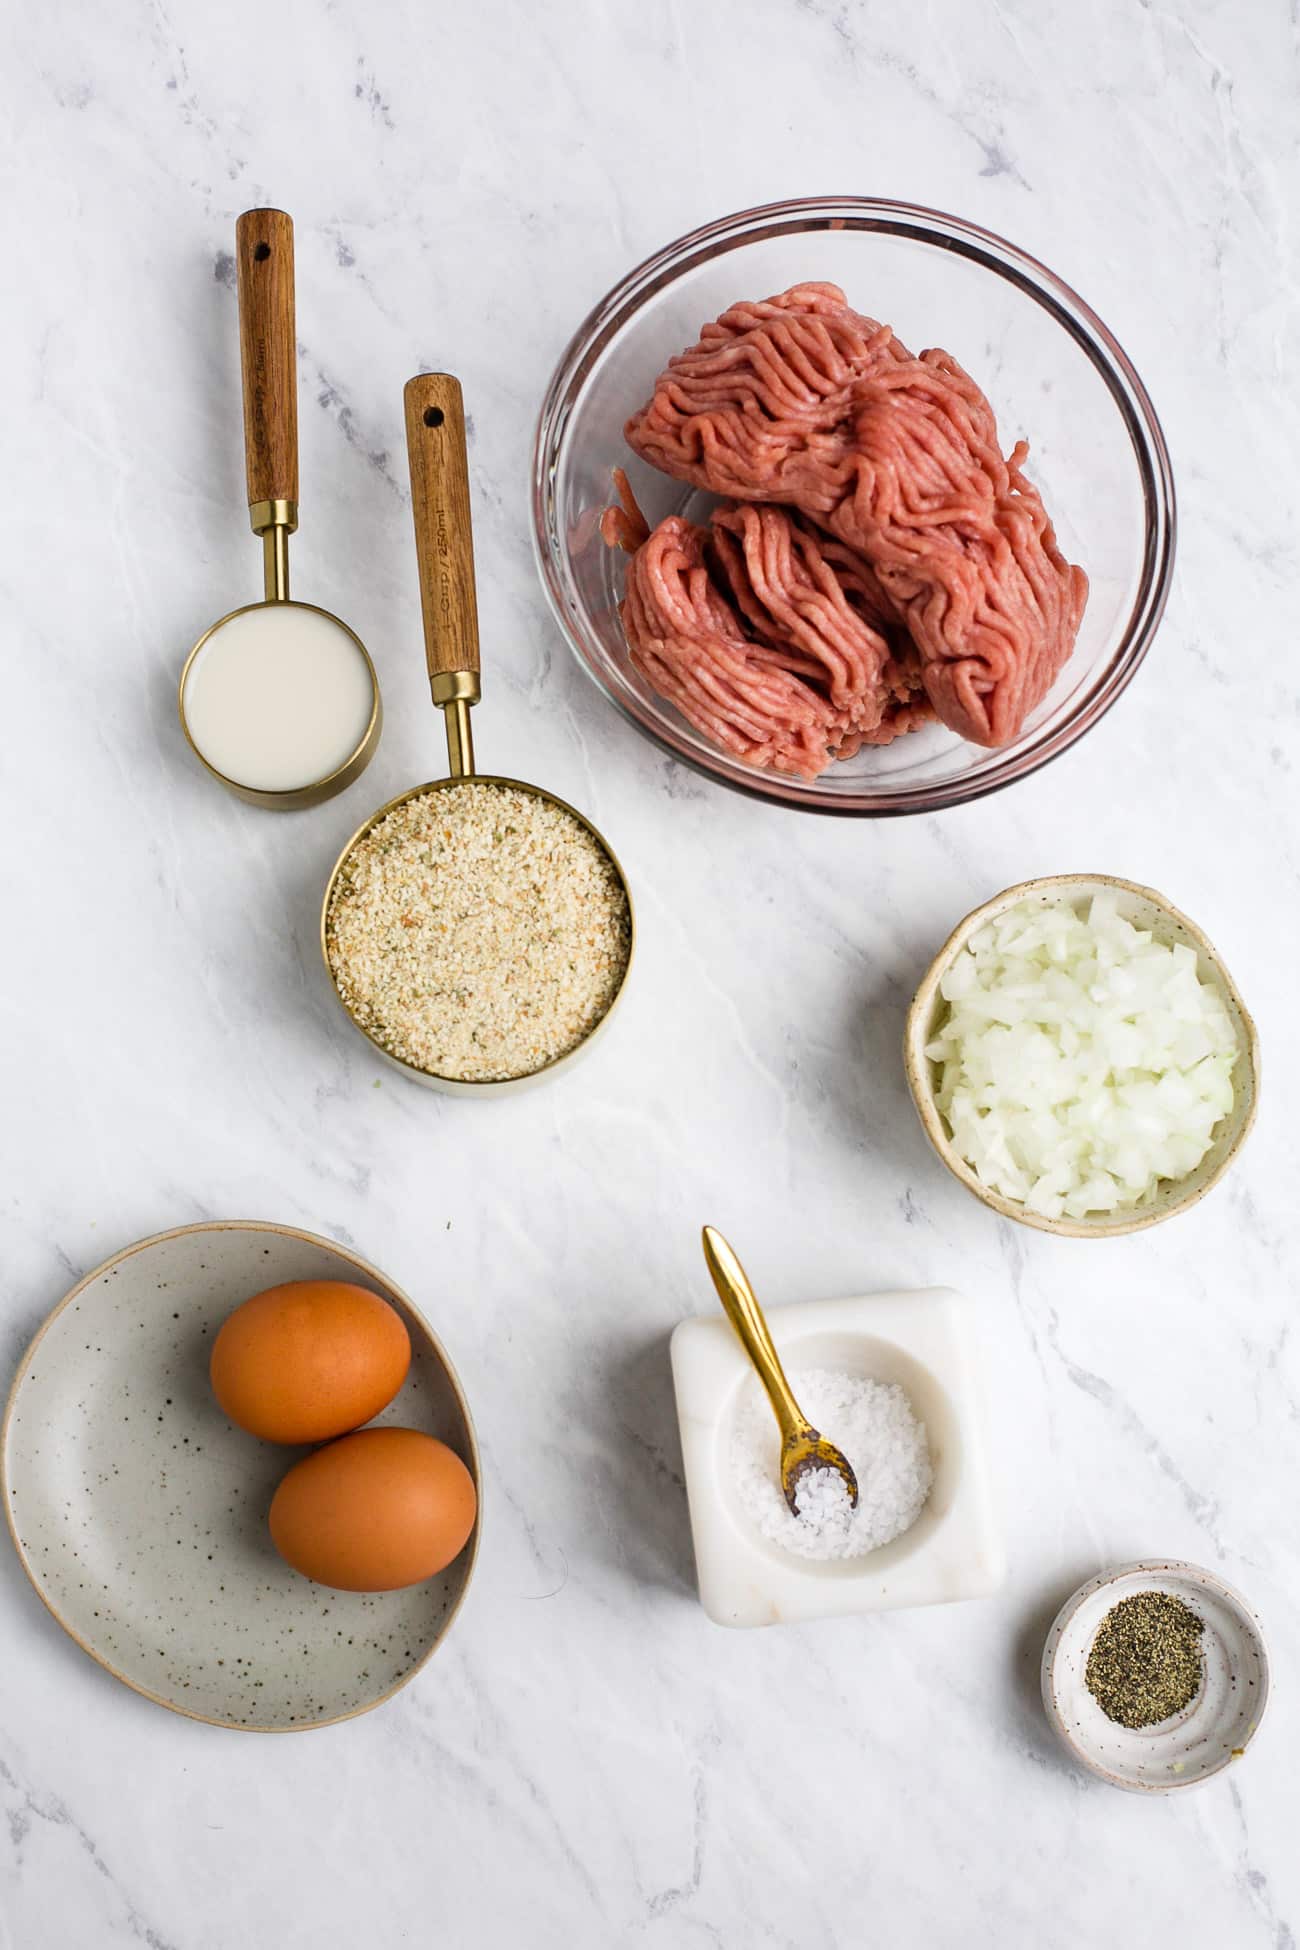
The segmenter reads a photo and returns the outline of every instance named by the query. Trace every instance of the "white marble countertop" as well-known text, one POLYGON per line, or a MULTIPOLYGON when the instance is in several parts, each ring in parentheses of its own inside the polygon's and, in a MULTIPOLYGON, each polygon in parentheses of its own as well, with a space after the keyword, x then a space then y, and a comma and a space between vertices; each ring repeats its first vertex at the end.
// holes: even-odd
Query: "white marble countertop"
POLYGON ((422 1303, 460 1366, 485 1446, 486 1543, 469 1605, 433 1666, 383 1711, 300 1739, 230 1735, 168 1715, 114 1683, 48 1620, 6 1546, 0 1580, 0 1942, 9 1950, 441 1944, 596 1950, 628 1944, 1074 1948, 1124 1940, 1288 1950, 1300 1910, 1293 1789, 1300 1626, 1297 1140, 1284 1115, 1300 1049, 1282 945, 1297 946, 1296 388, 1297 23, 1287 0, 1072 7, 1061 0, 952 0, 888 9, 838 0, 462 6, 109 0, 94 9, 11 9, 0 32, 4 263, 0 624, 11 696, 4 745, 3 1349, 8 1363, 75 1275, 138 1235, 205 1216, 280 1218, 355 1243, 422 1303), (700 221, 749 203, 824 190, 879 192, 958 211, 1016 239, 1077 285, 1116 331, 1149 383, 1175 454, 1183 525, 1177 588, 1156 648, 1124 701, 1078 749, 1013 792, 944 817, 869 826, 763 810, 671 766, 616 717, 581 675, 544 610, 529 554, 525 466, 541 388, 575 320, 635 259, 700 221), (401 383, 423 364, 459 371, 469 399, 488 694, 479 736, 495 764, 577 800, 613 838, 638 888, 644 943, 622 1022, 589 1062, 545 1091, 475 1109, 382 1077, 325 993, 315 943, 318 891, 341 840, 372 805, 442 762, 423 677, 402 445, 401 383), (897 1046, 904 1003, 933 945, 974 902, 1025 875, 1086 867, 1154 883, 1210 929, 1259 1019, 1268 1075, 1260 1123, 1238 1171, 1196 1211, 1150 1235, 1090 1248, 998 1223, 940 1172, 906 1103, 897 1046), (772 1302, 926 1283, 961 1285, 979 1310, 1012 1572, 1000 1597, 964 1606, 738 1635, 709 1626, 695 1600, 666 1350, 673 1323, 713 1304, 697 1246, 703 1218, 726 1227, 772 1302), (236 214, 268 201, 296 216, 304 518, 294 557, 297 591, 346 615, 377 655, 390 716, 366 780, 316 813, 280 818, 226 800, 187 758, 173 711, 178 663, 201 627, 260 586, 243 500, 231 245, 236 214), (1070 1770, 1036 1701, 1038 1651, 1054 1606, 1088 1572, 1148 1552, 1192 1557, 1236 1581, 1265 1617, 1277 1690, 1259 1741, 1234 1774, 1193 1794, 1138 1803, 1070 1770))

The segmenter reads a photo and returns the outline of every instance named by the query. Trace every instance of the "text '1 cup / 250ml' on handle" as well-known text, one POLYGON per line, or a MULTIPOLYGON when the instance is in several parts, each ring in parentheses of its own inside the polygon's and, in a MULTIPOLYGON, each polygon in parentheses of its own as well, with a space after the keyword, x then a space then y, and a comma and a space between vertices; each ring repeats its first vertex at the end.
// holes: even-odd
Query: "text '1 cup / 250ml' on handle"
POLYGON ((448 374, 427 373, 415 376, 405 385, 404 404, 414 526, 427 660, 433 702, 444 710, 451 776, 472 777, 474 764, 469 712, 480 696, 480 660, 465 419, 460 381, 448 374))

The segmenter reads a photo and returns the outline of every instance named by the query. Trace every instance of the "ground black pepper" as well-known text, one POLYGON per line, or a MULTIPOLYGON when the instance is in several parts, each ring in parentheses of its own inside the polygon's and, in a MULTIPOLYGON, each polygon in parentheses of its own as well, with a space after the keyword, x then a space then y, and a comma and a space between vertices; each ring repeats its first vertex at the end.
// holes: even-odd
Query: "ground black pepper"
POLYGON ((1186 1708, 1200 1688, 1203 1666, 1201 1643, 1204 1622, 1177 1596, 1152 1590, 1122 1600, 1107 1613, 1096 1633, 1085 1670, 1085 1683, 1104 1713, 1114 1722, 1134 1730, 1157 1725, 1186 1708))

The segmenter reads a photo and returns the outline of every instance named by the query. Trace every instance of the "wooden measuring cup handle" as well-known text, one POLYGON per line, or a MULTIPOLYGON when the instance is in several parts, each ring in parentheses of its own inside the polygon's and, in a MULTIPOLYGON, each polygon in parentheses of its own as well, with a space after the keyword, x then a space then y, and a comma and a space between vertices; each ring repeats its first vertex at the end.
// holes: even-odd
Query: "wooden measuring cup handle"
POLYGON ((295 527, 298 492, 298 444, 293 222, 285 212, 270 208, 246 211, 237 220, 236 237, 247 484, 253 526, 258 532, 278 521, 284 526, 295 527), (274 513, 275 503, 289 504, 289 513, 274 513))
POLYGON ((404 391, 405 421, 427 661, 434 702, 443 706, 458 697, 472 703, 479 697, 479 644, 465 422, 462 393, 458 380, 449 374, 423 373, 409 380, 404 391))

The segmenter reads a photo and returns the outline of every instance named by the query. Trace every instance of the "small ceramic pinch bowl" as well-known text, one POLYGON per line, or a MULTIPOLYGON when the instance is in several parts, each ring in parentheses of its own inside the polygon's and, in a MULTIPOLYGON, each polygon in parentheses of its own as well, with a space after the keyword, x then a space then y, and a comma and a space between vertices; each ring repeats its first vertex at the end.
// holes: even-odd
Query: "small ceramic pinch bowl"
POLYGON ((1258 1619, 1235 1589, 1211 1572, 1181 1561, 1144 1560, 1092 1578, 1067 1599, 1049 1631, 1042 1661, 1042 1695, 1048 1719, 1073 1759, 1111 1785, 1134 1792, 1163 1793, 1207 1781, 1241 1757, 1263 1718, 1269 1691, 1268 1659, 1258 1619), (1181 1713, 1156 1726, 1134 1731, 1109 1720, 1087 1689, 1085 1671, 1096 1632, 1111 1609, 1123 1599, 1154 1590, 1180 1598, 1203 1621, 1203 1680, 1197 1695, 1181 1713))
POLYGON ((860 1558, 826 1561, 799 1558, 762 1534, 741 1499, 731 1464, 731 1445, 741 1404, 759 1385, 728 1320, 713 1315, 679 1323, 671 1339, 671 1355, 700 1598, 707 1615, 721 1626, 750 1627, 938 1603, 988 1594, 1000 1585, 1006 1569, 989 1483, 978 1377, 961 1295, 937 1289, 764 1309, 778 1351, 796 1386, 800 1369, 824 1368, 902 1386, 926 1429, 935 1480, 918 1520, 902 1536, 860 1558))
POLYGON ((210 1348, 227 1313, 252 1294, 285 1281, 332 1278, 369 1287, 397 1309, 410 1333, 413 1360, 403 1388, 377 1421, 422 1429, 453 1447, 479 1485, 479 1458, 469 1411, 452 1365, 437 1338, 406 1295, 373 1266, 341 1245, 289 1227, 251 1221, 193 1225, 131 1245, 80 1280, 38 1331, 13 1380, 3 1430, 3 1497, 14 1547, 40 1598, 71 1637, 117 1678, 162 1706, 212 1724, 257 1731, 297 1730, 350 1718, 387 1700, 426 1663, 452 1624, 473 1573, 480 1529, 443 1573, 404 1590, 367 1594, 331 1590, 293 1572, 272 1548, 266 1516, 275 1486, 305 1451, 260 1441, 227 1421, 208 1386, 210 1348))
POLYGON ((1147 1229, 1195 1205, 1220 1181, 1236 1158, 1255 1121, 1260 1065, 1259 1037, 1239 990, 1209 938, 1185 915, 1152 888, 1105 874, 1040 877, 1012 886, 972 911, 958 924, 929 967, 910 1006, 904 1034, 904 1061, 908 1086, 927 1137, 941 1160, 963 1186, 999 1215, 1036 1229, 1071 1238, 1115 1237, 1147 1229), (925 1054, 948 1009, 939 986, 955 959, 985 924, 1023 900, 1084 902, 1103 890, 1116 894, 1121 915, 1163 943, 1188 945, 1196 953, 1200 978, 1218 987, 1239 1036, 1232 1109, 1215 1127, 1210 1149, 1196 1169, 1178 1180, 1162 1181, 1150 1204, 1079 1219, 1046 1217, 985 1184, 953 1145, 947 1124, 937 1104, 938 1066, 925 1054))

